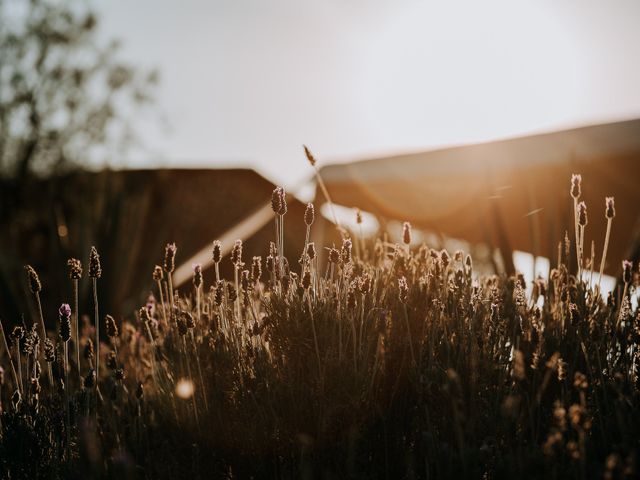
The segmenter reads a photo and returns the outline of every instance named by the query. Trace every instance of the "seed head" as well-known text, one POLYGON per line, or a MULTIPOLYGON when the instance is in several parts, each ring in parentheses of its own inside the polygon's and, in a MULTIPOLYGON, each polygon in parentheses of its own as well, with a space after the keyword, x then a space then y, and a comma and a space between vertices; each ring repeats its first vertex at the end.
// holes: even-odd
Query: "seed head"
POLYGON ((311 226, 314 222, 315 214, 314 207, 313 203, 308 203, 305 210, 304 219, 305 223, 307 226, 311 226))
POLYGON ((44 340, 44 356, 45 360, 49 363, 53 362, 55 359, 55 348, 51 340, 47 338, 47 339, 44 340))
POLYGON ((615 212, 614 197, 606 197, 605 202, 606 205, 605 216, 608 219, 613 219, 615 216, 615 212))
POLYGON ((17 345, 20 340, 24 337, 25 331, 24 333, 24 328, 21 326, 15 326, 12 331, 11 336, 13 340, 14 345, 17 345))
POLYGON ((310 289, 311 283, 311 275, 309 270, 305 270, 302 279, 302 287, 306 290, 310 289))
POLYGON ((242 240, 238 239, 237 241, 236 239, 231 255, 231 260, 234 266, 239 267, 243 266, 242 259, 242 240))
POLYGON ((224 294, 224 282, 221 280, 216 283, 216 284, 214 300, 215 304, 218 306, 222 305, 224 294))
POLYGON ((444 269, 445 268, 446 269, 450 262, 450 257, 449 253, 445 250, 443 249, 440 254, 440 258, 444 269))
POLYGON ((586 203, 583 201, 578 204, 578 221, 579 225, 583 227, 587 225, 588 221, 587 214, 587 210, 586 203))
POLYGON ((623 260, 622 262, 623 274, 623 282, 627 284, 631 282, 632 276, 632 262, 627 260, 623 260))
POLYGON ((578 199, 580 197, 581 193, 581 175, 579 174, 572 174, 571 181, 571 195, 574 199, 578 199))
POLYGON ((330 262, 335 264, 339 263, 340 259, 340 252, 335 248, 330 248, 329 251, 329 260, 330 262))
POLYGON ((222 248, 222 244, 219 240, 215 240, 213 243, 213 251, 212 255, 213 261, 215 264, 219 264, 221 260, 222 256, 221 252, 222 248))
POLYGON ((280 201, 279 203, 280 207, 277 213, 281 216, 285 215, 287 212, 286 194, 284 188, 280 187, 280 201))
POLYGON ((100 261, 100 257, 95 247, 96 246, 92 246, 90 251, 89 266, 89 277, 94 278, 101 278, 102 272, 100 261))
POLYGON ((465 265, 469 270, 472 269, 472 264, 473 264, 471 255, 467 254, 465 258, 465 265))
POLYGON ((84 388, 88 389, 92 389, 96 384, 96 373, 94 369, 91 369, 87 375, 84 379, 84 388))
POLYGON ((186 335, 188 330, 187 325, 186 319, 184 317, 180 316, 177 320, 177 324, 178 332, 181 336, 185 336, 186 335))
POLYGON ((402 303, 406 303, 407 302, 408 292, 408 285, 405 277, 403 276, 398 279, 399 299, 402 303))
POLYGON ((404 222, 403 227, 403 241, 405 245, 409 245, 411 242, 412 237, 411 234, 411 224, 408 222, 404 222))
POLYGON ((168 243, 165 248, 165 254, 163 267, 165 272, 170 273, 174 272, 175 266, 175 258, 177 251, 177 247, 175 243, 168 243))
POLYGON ((185 311, 184 313, 183 311, 183 317, 185 321, 186 325, 188 329, 192 329, 195 328, 195 322, 193 317, 190 313, 185 311))
POLYGON ((144 307, 140 307, 139 312, 139 316, 141 321, 144 322, 148 322, 150 319, 149 311, 147 307, 145 305, 144 307))
POLYGON ((254 283, 259 281, 261 277, 262 273, 262 265, 261 263, 262 261, 260 256, 254 256, 252 260, 251 273, 251 278, 254 283))
POLYGON ((85 360, 92 360, 94 357, 94 348, 93 343, 91 339, 87 339, 87 340, 84 347, 84 352, 83 352, 85 360))
POLYGON ((228 298, 231 303, 235 302, 237 298, 237 292, 233 284, 229 283, 227 286, 228 298))
POLYGON ((113 338, 114 338, 118 337, 119 333, 119 332, 115 319, 110 315, 106 315, 105 318, 105 329, 108 337, 113 338))
POLYGON ((79 280, 82 276, 82 265, 80 260, 74 258, 70 258, 67 262, 69 269, 69 278, 75 280, 79 280))
POLYGON ((195 264, 193 267, 193 284, 197 290, 198 289, 199 289, 202 284, 203 281, 202 270, 201 264, 195 264))
POLYGON ((342 263, 347 264, 351 263, 352 259, 352 241, 348 238, 343 240, 341 255, 342 263))
POLYGON ((241 274, 241 283, 242 291, 246 293, 252 289, 250 278, 250 274, 249 270, 243 270, 241 274))
POLYGON ((65 343, 70 340, 71 336, 71 324, 70 320, 71 314, 71 307, 67 304, 62 304, 59 309, 59 318, 60 324, 59 333, 62 340, 65 343))
POLYGON ((303 145, 303 146, 307 159, 309 162, 311 166, 315 166, 316 162, 315 158, 306 145, 303 145))
POLYGON ((24 267, 27 273, 28 283, 29 281, 29 287, 32 293, 36 294, 41 291, 41 283, 37 274, 31 265, 27 265, 24 267))
POLYGON ((159 282, 157 281, 162 281, 164 276, 162 268, 158 265, 157 264, 154 268, 152 276, 154 281, 159 282))
POLYGON ((37 328, 34 323, 31 328, 25 332, 24 338, 21 345, 22 351, 25 355, 33 355, 37 356, 38 352, 39 336, 37 332, 37 328))
POLYGON ((114 351, 111 351, 107 359, 107 367, 111 370, 115 370, 117 367, 117 362, 116 355, 114 351))
POLYGON ((280 211, 282 207, 281 203, 282 199, 281 191, 282 189, 281 187, 277 187, 272 191, 271 204, 272 210, 273 210, 275 214, 279 214, 280 211))
POLYGON ((310 242, 307 246, 306 253, 309 259, 309 260, 313 260, 316 256, 316 251, 314 242, 310 242))

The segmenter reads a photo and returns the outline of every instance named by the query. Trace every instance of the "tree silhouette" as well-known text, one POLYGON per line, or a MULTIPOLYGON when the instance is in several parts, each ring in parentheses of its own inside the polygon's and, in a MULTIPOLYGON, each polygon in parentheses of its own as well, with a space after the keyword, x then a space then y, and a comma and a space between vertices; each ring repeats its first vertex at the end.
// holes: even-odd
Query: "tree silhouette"
POLYGON ((141 71, 118 59, 119 42, 102 45, 96 39, 97 18, 86 2, 76 1, 38 0, 20 1, 0 0, 0 176, 21 182, 34 174, 45 174, 66 169, 93 160, 101 160, 115 149, 123 150, 129 146, 136 137, 127 119, 135 108, 150 101, 153 86, 157 81, 157 73, 141 71))

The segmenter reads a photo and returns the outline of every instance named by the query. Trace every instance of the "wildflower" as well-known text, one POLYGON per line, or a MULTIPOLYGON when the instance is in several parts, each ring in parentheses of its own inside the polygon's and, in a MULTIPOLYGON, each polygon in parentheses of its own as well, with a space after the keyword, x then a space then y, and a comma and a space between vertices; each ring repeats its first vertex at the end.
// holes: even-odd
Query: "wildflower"
POLYGON ((579 390, 586 391, 588 387, 588 381, 586 375, 580 372, 575 372, 574 377, 574 387, 578 389, 579 390))
POLYGON ((220 241, 216 239, 213 243, 213 248, 212 257, 213 261, 215 264, 219 264, 221 260, 222 256, 221 249, 222 251, 222 245, 220 241))
POLYGON ((305 270, 302 279, 302 287, 306 290, 310 289, 311 283, 311 275, 309 270, 305 270))
POLYGON ((280 196, 280 200, 279 205, 280 207, 277 213, 281 216, 285 215, 287 212, 286 194, 284 188, 280 187, 279 196, 280 196))
POLYGON ((67 262, 69 269, 69 278, 75 280, 79 280, 82 276, 82 265, 79 259, 71 258, 67 262))
POLYGON ((411 232, 411 224, 408 222, 404 222, 403 227, 403 243, 408 246, 411 242, 412 237, 411 232))
POLYGON ((623 282, 627 284, 631 282, 632 276, 632 262, 627 260, 623 260, 622 262, 623 276, 623 282))
POLYGON ((232 303, 236 301, 237 297, 237 292, 233 284, 229 283, 227 286, 227 290, 229 301, 232 303))
POLYGON ((398 279, 399 299, 402 303, 406 303, 407 302, 408 292, 408 287, 406 279, 404 276, 403 276, 398 279))
POLYGON ((113 338, 118 337, 119 331, 116 323, 114 318, 110 315, 106 315, 105 318, 105 326, 106 332, 108 337, 113 338))
POLYGON ((309 162, 311 166, 315 166, 316 162, 315 158, 314 157, 306 145, 303 145, 306 157, 309 162))
POLYGON ((117 367, 116 355, 114 351, 111 351, 107 359, 107 367, 111 370, 115 370, 117 367))
POLYGON ((281 187, 277 187, 273 190, 271 200, 271 207, 275 214, 279 214, 279 212, 281 209, 281 197, 280 190, 281 192, 281 187))
POLYGON ((251 273, 251 278, 254 283, 259 281, 261 277, 262 273, 262 269, 261 258, 260 256, 254 256, 252 260, 251 273))
POLYGON ((50 363, 54 361, 55 359, 55 348, 51 340, 47 338, 47 339, 44 340, 44 357, 46 362, 50 363))
POLYGON ((178 332, 181 336, 185 336, 187 334, 188 330, 186 319, 184 317, 180 316, 178 318, 176 322, 178 330, 178 332))
POLYGON ((84 379, 84 380, 83 384, 85 389, 92 389, 96 384, 96 373, 95 369, 90 369, 89 373, 87 375, 84 379))
POLYGON ((20 340, 24 337, 25 331, 24 333, 24 328, 21 326, 15 326, 12 331, 10 336, 11 336, 13 344, 15 345, 19 345, 20 340))
POLYGON ((242 259, 242 240, 238 239, 239 240, 236 240, 233 248, 231 254, 231 260, 234 266, 239 267, 243 266, 242 259))
POLYGON ((89 266, 89 277, 94 278, 100 278, 102 274, 101 264, 100 261, 100 257, 95 247, 96 246, 92 246, 90 251, 89 266))
POLYGON ((313 203, 308 203, 305 210, 304 217, 304 221, 307 226, 311 226, 314 222, 315 213, 314 211, 314 207, 313 203))
POLYGON ((586 226, 588 222, 587 215, 587 210, 586 203, 583 201, 578 204, 578 222, 580 226, 584 227, 586 226))
POLYGON ((39 343, 39 336, 37 332, 36 326, 34 323, 31 328, 25 332, 24 338, 21 345, 22 347, 22 351, 25 355, 29 355, 33 354, 37 356, 38 347, 39 343))
POLYGON ((614 197, 606 197, 605 202, 606 206, 605 213, 605 217, 608 219, 613 219, 615 216, 615 212, 614 197))
POLYGON ((340 253, 337 249, 333 248, 329 248, 329 262, 336 264, 339 263, 340 259, 340 253))
POLYGON ((244 293, 248 292, 252 290, 252 287, 250 279, 250 274, 249 270, 243 270, 241 276, 241 286, 244 293))
POLYGON ((448 252, 447 251, 443 249, 440 253, 440 258, 444 269, 446 269, 450 262, 450 256, 448 252))
POLYGON ((24 267, 27 273, 28 283, 29 281, 29 287, 32 293, 36 294, 40 292, 42 287, 38 275, 31 265, 27 265, 24 267))
POLYGON ((193 266, 193 283, 196 289, 200 288, 202 284, 203 278, 202 273, 202 269, 201 264, 198 263, 193 266))
POLYGON ((223 301, 224 291, 224 282, 222 281, 217 281, 215 289, 214 301, 217 306, 221 306, 223 301))
POLYGON ((341 255, 341 259, 343 263, 343 264, 347 264, 351 263, 352 259, 352 241, 348 238, 343 240, 341 255))
POLYGON ((85 343, 83 355, 86 360, 92 360, 94 357, 94 348, 93 343, 91 339, 87 339, 86 343, 85 343))
POLYGON ((62 341, 66 343, 70 340, 71 336, 71 324, 70 320, 71 314, 71 307, 67 304, 63 303, 60 307, 58 312, 59 314, 60 328, 59 333, 62 341))
POLYGON ((306 254, 311 262, 316 256, 316 251, 314 242, 311 242, 307 245, 306 254))
POLYGON ((184 313, 183 311, 183 317, 185 321, 187 329, 191 329, 195 328, 195 322, 193 317, 190 313, 185 311, 184 313))
POLYGON ((152 276, 153 280, 157 282, 162 281, 164 276, 162 268, 158 265, 157 264, 154 268, 152 276))
POLYGON ((164 271, 168 273, 172 273, 175 269, 175 258, 177 251, 177 247, 175 243, 171 243, 166 245, 165 250, 165 254, 163 267, 164 271))
POLYGON ((572 174, 571 181, 571 196, 575 199, 579 198, 581 194, 581 175, 579 174, 572 174))

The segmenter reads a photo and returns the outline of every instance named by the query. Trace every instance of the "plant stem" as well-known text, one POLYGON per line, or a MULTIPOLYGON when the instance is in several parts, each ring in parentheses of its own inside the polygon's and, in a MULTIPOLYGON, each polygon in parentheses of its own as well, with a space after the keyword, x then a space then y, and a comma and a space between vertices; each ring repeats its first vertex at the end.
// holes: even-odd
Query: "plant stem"
POLYGON ((93 295, 94 307, 94 313, 96 333, 96 387, 98 386, 100 374, 100 371, 99 367, 100 363, 100 339, 99 310, 97 292, 97 278, 93 277, 92 280, 93 295))
POLYGON ((74 308, 75 326, 75 345, 77 360, 77 370, 78 376, 80 380, 80 385, 82 385, 82 379, 80 363, 80 342, 79 321, 79 317, 78 310, 79 312, 78 289, 78 279, 73 279, 74 308))
POLYGON ((602 279, 607 253, 610 236, 610 234, 612 223, 612 218, 608 218, 607 224, 607 228, 606 232, 602 258, 600 266, 598 284, 597 289, 599 295, 600 293, 601 281, 602 279))
POLYGON ((0 319, 0 333, 2 336, 4 346, 10 361, 10 364, 15 384, 21 391, 21 382, 19 382, 18 377, 11 353, 6 338, 4 328, 0 319))

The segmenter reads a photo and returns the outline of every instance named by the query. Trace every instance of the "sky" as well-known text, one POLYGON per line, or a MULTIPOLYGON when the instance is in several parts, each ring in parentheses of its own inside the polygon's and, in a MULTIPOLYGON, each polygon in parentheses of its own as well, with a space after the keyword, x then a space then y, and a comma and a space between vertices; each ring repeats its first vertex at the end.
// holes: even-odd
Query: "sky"
POLYGON ((101 19, 100 34, 104 39, 119 38, 123 43, 121 57, 143 68, 158 68, 160 75, 156 107, 133 120, 142 144, 113 165, 132 167, 250 167, 283 186, 294 189, 311 175, 301 145, 307 143, 322 164, 361 159, 477 142, 637 117, 640 113, 640 3, 636 0, 593 1, 589 0, 272 0, 93 0, 101 19))

